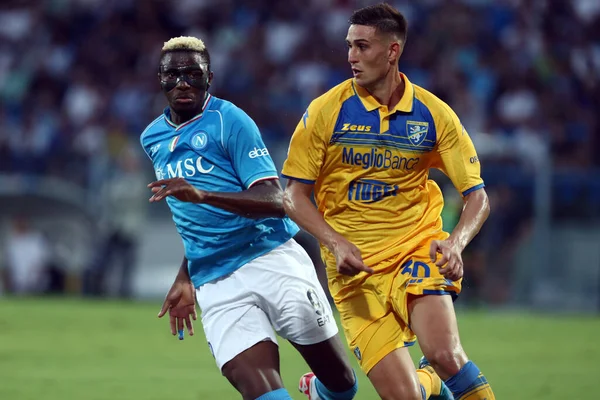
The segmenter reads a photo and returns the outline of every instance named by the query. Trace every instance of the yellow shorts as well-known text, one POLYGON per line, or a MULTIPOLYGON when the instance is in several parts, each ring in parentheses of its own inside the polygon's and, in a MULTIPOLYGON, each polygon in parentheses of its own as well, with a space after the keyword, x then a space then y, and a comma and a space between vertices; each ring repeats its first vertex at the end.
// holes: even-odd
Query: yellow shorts
POLYGON ((348 344, 356 356, 363 371, 367 373, 388 354, 398 348, 410 346, 415 343, 416 337, 410 326, 407 301, 409 295, 436 295, 449 294, 456 296, 461 291, 461 281, 449 281, 440 274, 439 269, 429 258, 429 246, 432 240, 444 240, 448 235, 441 231, 440 234, 423 241, 414 249, 383 261, 372 267, 376 272, 359 280, 337 275, 328 281, 330 290, 340 315, 341 321, 348 344))

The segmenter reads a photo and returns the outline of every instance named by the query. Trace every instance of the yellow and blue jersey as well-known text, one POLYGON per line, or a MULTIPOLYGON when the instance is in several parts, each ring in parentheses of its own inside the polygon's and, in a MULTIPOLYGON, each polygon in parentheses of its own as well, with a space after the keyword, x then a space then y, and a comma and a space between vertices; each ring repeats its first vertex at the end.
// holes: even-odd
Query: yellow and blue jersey
MULTIPOLYGON (((429 179, 429 169, 436 168, 444 172, 463 196, 484 186, 480 173, 480 164, 470 137, 457 116, 449 106, 428 91, 410 82, 403 73, 405 92, 396 106, 390 109, 380 103, 352 79, 343 82, 312 102, 298 124, 292 138, 282 173, 285 177, 314 185, 315 199, 319 210, 330 225, 359 248, 367 265, 376 267, 381 261, 407 250, 414 243, 421 242, 424 237, 437 235, 442 229, 441 213, 443 206, 442 194, 437 184, 429 179)), ((328 266, 335 268, 334 256, 323 248, 323 255, 328 266)))

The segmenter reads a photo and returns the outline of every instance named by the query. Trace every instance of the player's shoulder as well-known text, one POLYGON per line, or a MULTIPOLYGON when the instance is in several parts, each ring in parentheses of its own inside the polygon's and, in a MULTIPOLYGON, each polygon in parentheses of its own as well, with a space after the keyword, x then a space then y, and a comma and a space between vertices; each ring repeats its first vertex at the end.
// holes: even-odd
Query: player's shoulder
POLYGON ((242 109, 232 102, 218 97, 213 96, 207 108, 207 113, 215 113, 219 114, 222 119, 224 124, 229 124, 236 120, 241 120, 247 122, 251 119, 249 115, 242 109))
POLYGON ((434 119, 443 120, 449 120, 454 118, 455 114, 451 107, 445 102, 433 93, 430 91, 418 85, 412 84, 414 88, 415 98, 418 104, 428 109, 434 119))
POLYGON ((348 79, 335 86, 312 101, 309 108, 313 109, 318 112, 329 113, 341 108, 342 104, 355 93, 352 86, 352 79, 348 79))
POLYGON ((157 117, 150 123, 147 126, 142 132, 140 136, 140 142, 144 145, 144 140, 153 135, 159 133, 164 129, 163 125, 165 122, 165 118, 164 114, 161 114, 157 117))

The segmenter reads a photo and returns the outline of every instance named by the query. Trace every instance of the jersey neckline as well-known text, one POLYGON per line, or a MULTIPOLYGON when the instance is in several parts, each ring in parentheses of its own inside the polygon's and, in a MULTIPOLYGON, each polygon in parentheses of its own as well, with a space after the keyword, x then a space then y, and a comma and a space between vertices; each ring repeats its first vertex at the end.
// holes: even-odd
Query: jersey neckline
POLYGON ((207 107, 209 102, 212 97, 208 92, 201 111, 200 113, 191 119, 179 125, 174 124, 170 119, 170 111, 169 107, 166 107, 163 113, 164 114, 164 118, 168 125, 175 129, 177 131, 195 121, 199 120, 202 116, 207 107))

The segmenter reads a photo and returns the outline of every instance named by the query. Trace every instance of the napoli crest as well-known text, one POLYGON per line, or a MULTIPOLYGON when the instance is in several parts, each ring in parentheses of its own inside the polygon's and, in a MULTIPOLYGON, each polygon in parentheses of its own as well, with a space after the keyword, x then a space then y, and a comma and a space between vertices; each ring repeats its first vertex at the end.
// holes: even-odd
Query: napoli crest
POLYGON ((429 123, 427 122, 413 121, 407 121, 406 126, 406 133, 409 140, 412 145, 417 146, 421 145, 427 135, 428 131, 429 123))
POLYGON ((205 132, 201 131, 199 131, 192 136, 191 143, 192 147, 198 150, 202 150, 203 149, 207 146, 208 142, 208 136, 205 132))

